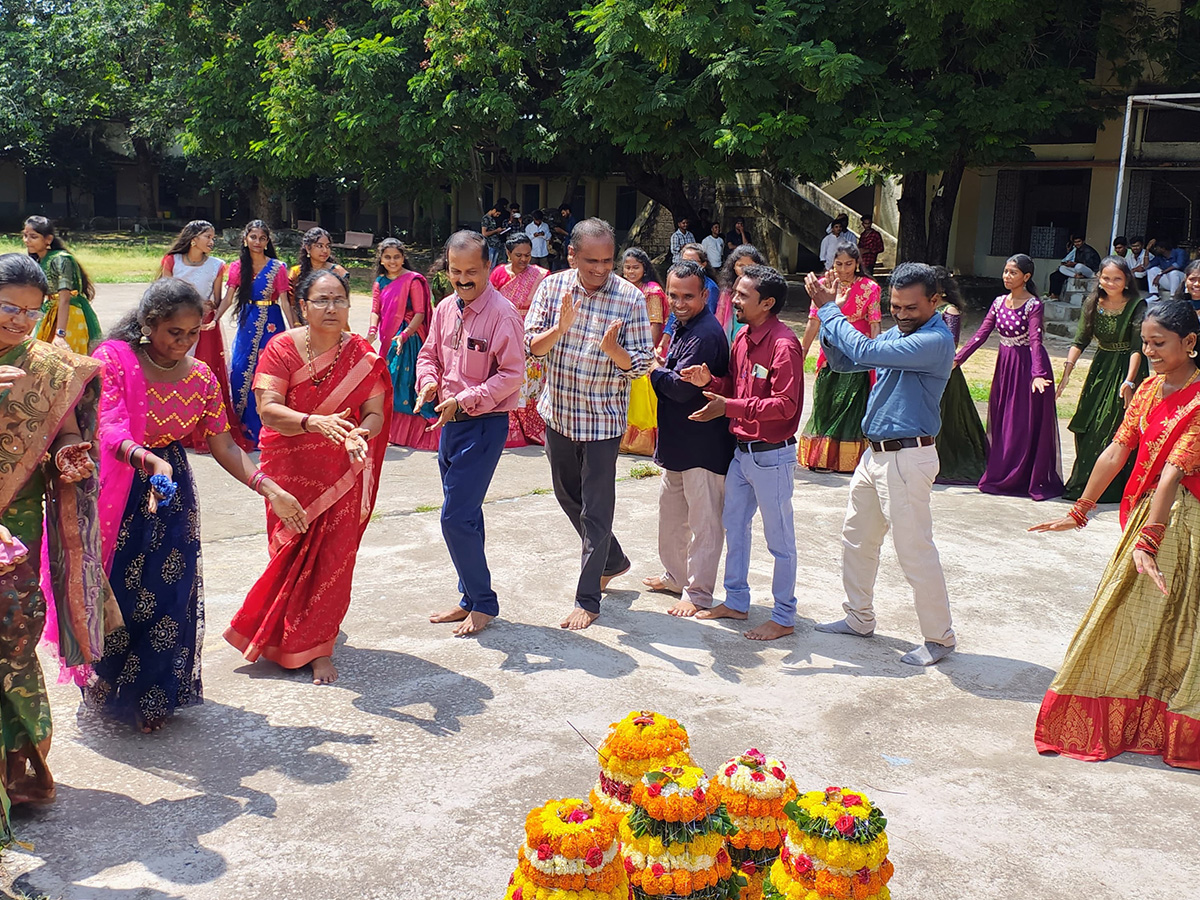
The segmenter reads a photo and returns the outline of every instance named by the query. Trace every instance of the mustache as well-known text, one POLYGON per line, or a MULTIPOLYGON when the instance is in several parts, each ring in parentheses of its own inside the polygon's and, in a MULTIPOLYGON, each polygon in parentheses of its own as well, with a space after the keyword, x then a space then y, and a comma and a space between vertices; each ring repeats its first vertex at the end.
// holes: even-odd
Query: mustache
POLYGON ((474 282, 461 281, 453 282, 456 287, 469 288, 474 288, 477 284, 474 282))

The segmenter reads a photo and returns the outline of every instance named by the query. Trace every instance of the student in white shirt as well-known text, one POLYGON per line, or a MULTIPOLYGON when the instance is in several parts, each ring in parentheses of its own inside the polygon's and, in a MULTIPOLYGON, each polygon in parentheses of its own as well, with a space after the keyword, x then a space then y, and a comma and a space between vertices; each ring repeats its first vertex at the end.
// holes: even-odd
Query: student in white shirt
POLYGON ((543 211, 539 209, 532 213, 533 221, 525 227, 525 233, 530 237, 532 245, 532 263, 543 268, 549 269, 549 241, 551 237, 551 229, 548 223, 544 220, 543 211))
POLYGON ((722 235, 719 222, 714 221, 711 226, 711 233, 701 242, 706 254, 710 268, 715 272, 720 270, 723 260, 725 241, 722 235))

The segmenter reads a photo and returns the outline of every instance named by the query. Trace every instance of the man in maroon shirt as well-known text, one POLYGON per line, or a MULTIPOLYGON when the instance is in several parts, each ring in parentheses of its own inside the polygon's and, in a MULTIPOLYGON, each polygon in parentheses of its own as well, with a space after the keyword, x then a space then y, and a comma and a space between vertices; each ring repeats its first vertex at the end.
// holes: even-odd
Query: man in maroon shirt
POLYGON ((862 227, 858 239, 862 268, 869 275, 873 275, 877 258, 884 252, 884 244, 881 234, 873 228, 872 215, 868 214, 861 217, 862 227))
POLYGON ((777 317, 786 303, 788 284, 771 266, 749 266, 734 285, 732 303, 738 322, 746 324, 733 342, 728 375, 715 379, 705 365, 686 367, 679 376, 704 390, 708 403, 689 417, 699 422, 727 416, 730 430, 736 440, 736 450, 726 478, 723 524, 726 531, 725 602, 697 613, 695 617, 747 619, 751 598, 748 582, 752 522, 756 509, 761 513, 765 538, 774 562, 772 585, 774 608, 771 620, 745 634, 750 640, 773 640, 793 633, 796 604, 795 591, 797 557, 792 500, 797 455, 794 447, 803 403, 803 350, 794 331, 777 317))

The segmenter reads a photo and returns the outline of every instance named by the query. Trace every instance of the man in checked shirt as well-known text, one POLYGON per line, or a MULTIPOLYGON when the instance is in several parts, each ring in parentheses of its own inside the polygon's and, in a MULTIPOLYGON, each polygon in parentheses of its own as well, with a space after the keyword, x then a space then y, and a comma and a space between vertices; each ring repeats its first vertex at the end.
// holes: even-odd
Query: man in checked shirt
POLYGON ((547 376, 537 410, 546 423, 546 448, 556 498, 582 540, 581 570, 575 593, 576 608, 560 625, 573 631, 587 628, 599 616, 601 595, 611 579, 630 570, 631 564, 612 531, 615 503, 616 460, 626 427, 630 382, 648 372, 652 356, 652 339, 645 300, 639 289, 614 274, 615 236, 610 224, 593 217, 574 226, 567 253, 571 268, 545 278, 535 295, 525 321, 525 343, 529 354, 545 360, 547 376))

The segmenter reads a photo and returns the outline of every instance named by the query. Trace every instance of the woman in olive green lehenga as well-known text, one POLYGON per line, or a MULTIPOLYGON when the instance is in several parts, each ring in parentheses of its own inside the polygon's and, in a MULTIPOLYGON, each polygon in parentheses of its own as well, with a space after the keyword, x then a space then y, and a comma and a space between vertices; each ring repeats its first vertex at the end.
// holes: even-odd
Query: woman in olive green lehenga
POLYGON ((99 321, 91 305, 94 294, 94 285, 83 268, 58 237, 51 222, 43 216, 31 216, 25 222, 22 239, 30 255, 36 258, 45 274, 48 284, 42 319, 35 336, 39 340, 85 355, 97 346, 102 336, 99 321))
MULTIPOLYGON (((977 485, 982 478, 986 465, 989 445, 986 431, 965 378, 959 366, 954 366, 940 402, 941 427, 936 437, 936 445, 939 461, 939 472, 936 483, 977 485)), ((951 272, 943 266, 936 267, 939 286, 939 293, 946 302, 938 311, 952 333, 957 348, 961 334, 961 321, 965 303, 951 272)))
MULTIPOLYGON (((1107 257, 1102 261, 1096 287, 1084 303, 1076 336, 1069 352, 1057 393, 1061 395, 1080 356, 1094 338, 1098 345, 1079 398, 1077 409, 1068 426, 1075 435, 1076 453, 1074 466, 1063 493, 1064 499, 1075 500, 1081 496, 1097 459, 1111 441, 1138 384, 1146 377, 1148 370, 1141 352, 1140 330, 1147 303, 1138 297, 1135 279, 1126 261, 1118 257, 1107 257)), ((1118 503, 1133 466, 1132 457, 1118 477, 1114 478, 1098 499, 1099 503, 1118 503)))
POLYGON ((0 446, 0 813, 0 844, 11 840, 9 804, 53 801, 56 788, 46 764, 51 734, 50 710, 36 649, 46 621, 47 602, 42 583, 56 600, 60 650, 65 663, 82 664, 100 657, 105 614, 116 608, 102 570, 96 508, 99 478, 90 452, 96 423, 100 362, 33 340, 29 335, 39 313, 46 287, 45 276, 34 260, 23 254, 0 255, 0 446))

